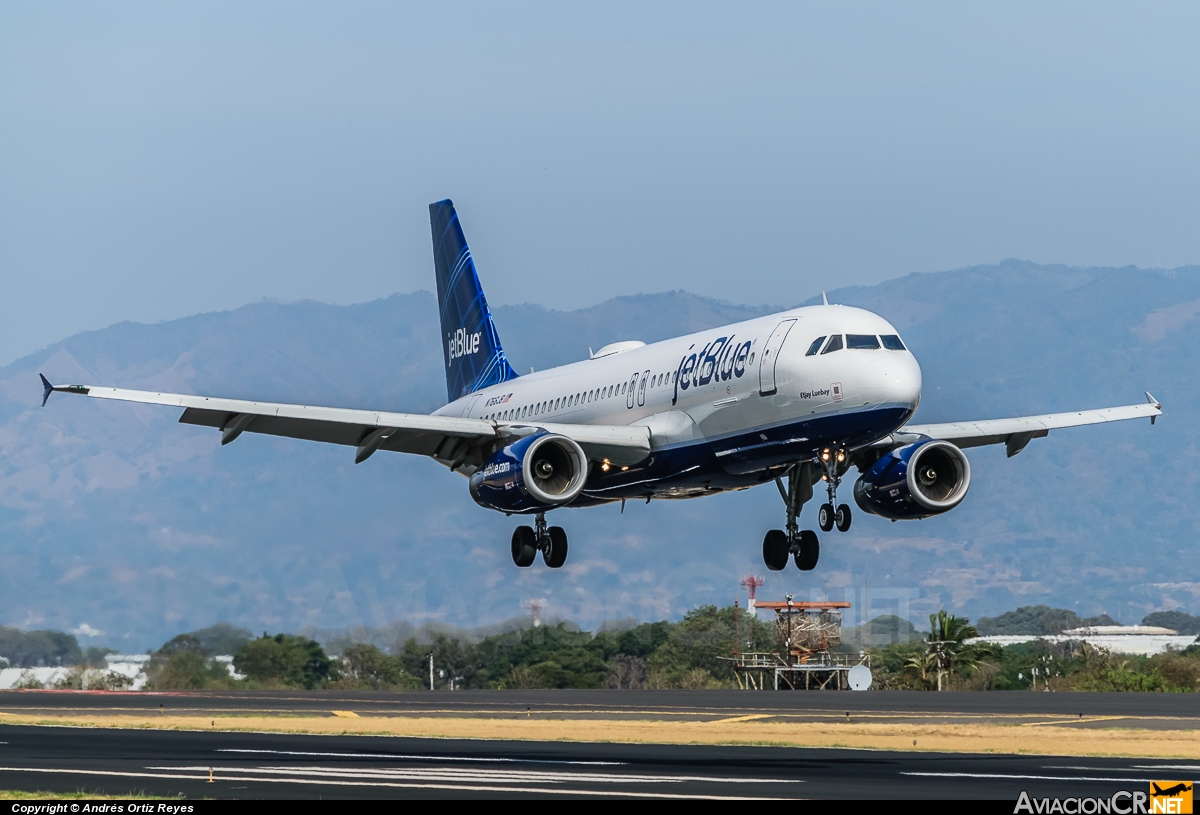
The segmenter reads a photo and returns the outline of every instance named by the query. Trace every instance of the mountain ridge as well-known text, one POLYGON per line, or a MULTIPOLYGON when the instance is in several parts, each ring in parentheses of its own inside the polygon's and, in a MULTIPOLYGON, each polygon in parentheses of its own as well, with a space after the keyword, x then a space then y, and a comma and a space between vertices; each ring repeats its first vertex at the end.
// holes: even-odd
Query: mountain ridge
MULTIPOLYGON (((350 305, 260 303, 156 324, 125 323, 72 336, 0 370, 0 624, 73 629, 87 622, 117 647, 155 645, 174 633, 222 619, 251 628, 382 628, 396 621, 475 627, 515 617, 530 597, 547 598, 549 613, 595 628, 607 619, 676 617, 701 602, 727 604, 741 573, 764 573, 759 556, 762 532, 781 523, 782 506, 768 489, 693 501, 563 513, 572 535, 572 562, 559 574, 512 568, 506 545, 514 521, 474 506, 461 479, 428 460, 381 455, 356 468, 346 450, 250 435, 223 449, 211 431, 178 425, 174 410, 56 396, 42 410, 36 372, 56 381, 192 392, 240 398, 411 411, 430 411, 444 400, 436 303, 427 291, 350 305)), ((1196 383, 1177 372, 1195 369, 1200 270, 1084 269, 1011 261, 952 272, 916 273, 874 286, 831 290, 830 301, 871 308, 896 324, 925 371, 925 392, 917 422, 1039 413, 1139 402, 1145 389, 1163 401, 1167 413, 1152 430, 1142 422, 1055 432, 1010 461, 998 450, 970 451, 975 479, 964 506, 938 519, 895 525, 862 515, 847 535, 826 535, 817 573, 769 573, 766 593, 871 599, 870 617, 892 612, 916 621, 939 606, 978 616, 1040 602, 1129 621, 1160 610, 1198 611, 1200 584, 1176 571, 1195 556, 1200 512, 1191 508, 1197 479, 1196 383)), ((570 313, 527 304, 493 308, 504 347, 518 372, 586 358, 587 350, 623 338, 647 342, 780 310, 718 301, 678 291, 620 297, 570 313)))

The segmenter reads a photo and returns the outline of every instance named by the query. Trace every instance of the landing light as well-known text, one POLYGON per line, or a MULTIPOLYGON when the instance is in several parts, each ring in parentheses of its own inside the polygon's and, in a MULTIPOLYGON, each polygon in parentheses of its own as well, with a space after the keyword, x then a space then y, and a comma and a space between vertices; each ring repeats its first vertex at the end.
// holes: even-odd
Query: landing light
POLYGON ((601 464, 601 470, 606 473, 610 467, 610 463, 608 459, 604 459, 601 464))

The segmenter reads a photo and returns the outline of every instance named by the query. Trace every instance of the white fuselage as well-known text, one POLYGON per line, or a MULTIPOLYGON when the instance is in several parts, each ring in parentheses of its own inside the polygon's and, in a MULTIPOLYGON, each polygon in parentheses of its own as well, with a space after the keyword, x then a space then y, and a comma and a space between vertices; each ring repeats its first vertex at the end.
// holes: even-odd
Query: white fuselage
MULTIPOLYGON (((913 355, 896 340, 897 330, 873 312, 851 307, 824 305, 796 309, 648 345, 618 344, 631 348, 520 377, 463 397, 439 409, 436 414, 493 420, 499 424, 557 423, 650 426, 653 457, 632 494, 672 497, 751 485, 756 479, 748 477, 780 460, 797 460, 830 443, 851 447, 872 442, 901 427, 911 416, 921 397, 921 371, 913 355), (841 336, 840 349, 828 348, 834 334, 841 336), (811 346, 821 336, 827 339, 815 352, 811 346), (684 470, 694 471, 692 478, 679 478, 684 470), (672 451, 690 451, 688 455, 667 456, 672 451)), ((608 496, 627 497, 621 483, 613 483, 608 496)))

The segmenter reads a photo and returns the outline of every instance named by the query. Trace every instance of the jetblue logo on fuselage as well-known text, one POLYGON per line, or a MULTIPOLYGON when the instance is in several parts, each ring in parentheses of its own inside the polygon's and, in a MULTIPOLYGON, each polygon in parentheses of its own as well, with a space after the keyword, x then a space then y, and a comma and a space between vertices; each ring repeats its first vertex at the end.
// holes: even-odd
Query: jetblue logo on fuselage
POLYGON ((675 390, 672 400, 673 405, 677 403, 680 389, 686 390, 693 386, 700 387, 710 383, 742 377, 745 373, 747 360, 753 342, 736 343, 734 335, 729 337, 720 337, 705 346, 697 353, 684 355, 679 364, 675 378, 675 390))
POLYGON ((478 352, 481 339, 481 332, 469 333, 464 328, 460 328, 448 336, 448 356, 449 362, 478 352))

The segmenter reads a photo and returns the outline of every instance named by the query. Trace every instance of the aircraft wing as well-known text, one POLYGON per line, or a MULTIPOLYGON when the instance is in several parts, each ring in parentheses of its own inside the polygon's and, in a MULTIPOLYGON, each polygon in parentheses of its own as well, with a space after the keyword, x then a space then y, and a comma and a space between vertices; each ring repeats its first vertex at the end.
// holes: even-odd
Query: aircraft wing
POLYGON ((919 425, 908 425, 871 446, 895 447, 910 443, 923 436, 948 441, 961 448, 965 448, 1004 443, 1008 457, 1016 455, 1033 439, 1047 436, 1050 430, 1140 418, 1150 418, 1152 423, 1162 412, 1162 405, 1147 392, 1146 402, 1141 404, 1045 415, 974 421, 919 425))
POLYGON ((222 444, 228 444, 245 431, 356 447, 356 464, 364 461, 379 449, 430 456, 452 467, 472 472, 482 461, 480 449, 499 440, 517 438, 542 430, 562 434, 578 442, 590 459, 630 465, 648 456, 650 449, 649 431, 646 427, 543 423, 534 424, 497 422, 479 419, 273 403, 81 385, 52 386, 43 375, 44 404, 52 392, 74 393, 96 398, 184 408, 179 422, 217 428, 222 431, 222 444))

